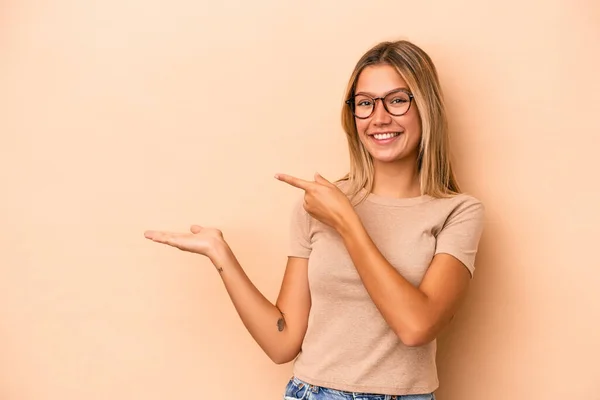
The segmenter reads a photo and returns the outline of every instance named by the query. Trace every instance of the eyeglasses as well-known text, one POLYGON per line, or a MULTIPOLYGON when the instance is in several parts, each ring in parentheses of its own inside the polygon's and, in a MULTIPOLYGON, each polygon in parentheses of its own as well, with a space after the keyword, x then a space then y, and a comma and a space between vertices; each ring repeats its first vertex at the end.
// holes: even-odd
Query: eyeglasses
POLYGON ((408 112, 412 103, 414 97, 413 94, 404 89, 397 89, 387 94, 386 96, 374 98, 364 94, 358 94, 345 101, 349 106, 354 116, 360 119, 365 119, 371 117, 375 109, 375 104, 377 100, 381 100, 386 111, 393 116, 402 116, 408 112))

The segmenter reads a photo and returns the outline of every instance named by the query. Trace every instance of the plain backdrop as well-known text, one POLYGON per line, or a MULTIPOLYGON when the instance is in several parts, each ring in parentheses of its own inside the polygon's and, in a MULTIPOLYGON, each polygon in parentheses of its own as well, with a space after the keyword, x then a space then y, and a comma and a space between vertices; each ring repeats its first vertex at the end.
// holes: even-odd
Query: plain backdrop
POLYGON ((599 399, 600 315, 599 207, 600 5, 594 1, 328 1, 225 1, 153 0, 55 1, 4 0, 0 5, 0 394, 2 400, 197 399, 280 399, 293 365, 273 365, 243 327, 213 267, 205 258, 147 241, 142 234, 147 229, 186 231, 192 223, 221 228, 249 276, 269 299, 275 301, 285 266, 289 212, 300 191, 274 179, 277 171, 309 179, 317 172, 332 180, 340 177, 349 169, 346 142, 339 121, 346 81, 361 54, 380 40, 410 39, 425 49, 437 64, 448 104, 455 165, 464 190, 486 203, 486 226, 469 297, 460 313, 439 340, 440 400, 563 399, 599 399))

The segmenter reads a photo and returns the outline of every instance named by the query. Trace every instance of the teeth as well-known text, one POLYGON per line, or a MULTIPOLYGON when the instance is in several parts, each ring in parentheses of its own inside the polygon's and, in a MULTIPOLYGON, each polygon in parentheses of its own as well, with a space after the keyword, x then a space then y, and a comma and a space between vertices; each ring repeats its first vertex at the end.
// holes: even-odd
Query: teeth
POLYGON ((373 135, 375 139, 380 140, 388 139, 399 135, 399 133, 387 133, 383 134, 377 134, 373 135))

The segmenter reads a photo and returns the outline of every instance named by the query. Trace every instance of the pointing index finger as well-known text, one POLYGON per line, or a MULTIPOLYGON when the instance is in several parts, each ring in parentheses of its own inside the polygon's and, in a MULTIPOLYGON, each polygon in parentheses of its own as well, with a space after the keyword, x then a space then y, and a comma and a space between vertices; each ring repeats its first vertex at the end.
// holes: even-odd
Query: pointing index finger
POLYGON ((287 183, 293 186, 304 190, 308 189, 312 182, 308 181, 298 178, 285 174, 276 174, 275 177, 277 179, 287 183))

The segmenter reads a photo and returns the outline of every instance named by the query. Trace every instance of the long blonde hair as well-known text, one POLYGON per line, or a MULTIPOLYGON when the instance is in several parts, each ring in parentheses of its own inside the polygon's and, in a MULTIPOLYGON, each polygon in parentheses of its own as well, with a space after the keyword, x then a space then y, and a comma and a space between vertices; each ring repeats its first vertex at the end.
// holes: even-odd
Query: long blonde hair
MULTIPOLYGON (((349 80, 344 101, 352 97, 355 91, 359 75, 365 67, 376 65, 389 65, 395 68, 407 84, 414 97, 421 118, 422 134, 418 157, 418 168, 420 179, 421 194, 436 197, 447 197, 460 193, 460 189, 451 166, 447 116, 437 71, 431 59, 421 48, 406 40, 392 42, 388 41, 379 43, 367 51, 357 63, 349 80)), ((349 181, 348 194, 353 197, 364 188, 370 194, 374 181, 374 167, 372 157, 359 139, 354 116, 350 108, 345 103, 342 112, 342 125, 348 141, 350 157, 350 172, 338 181, 349 181)))

